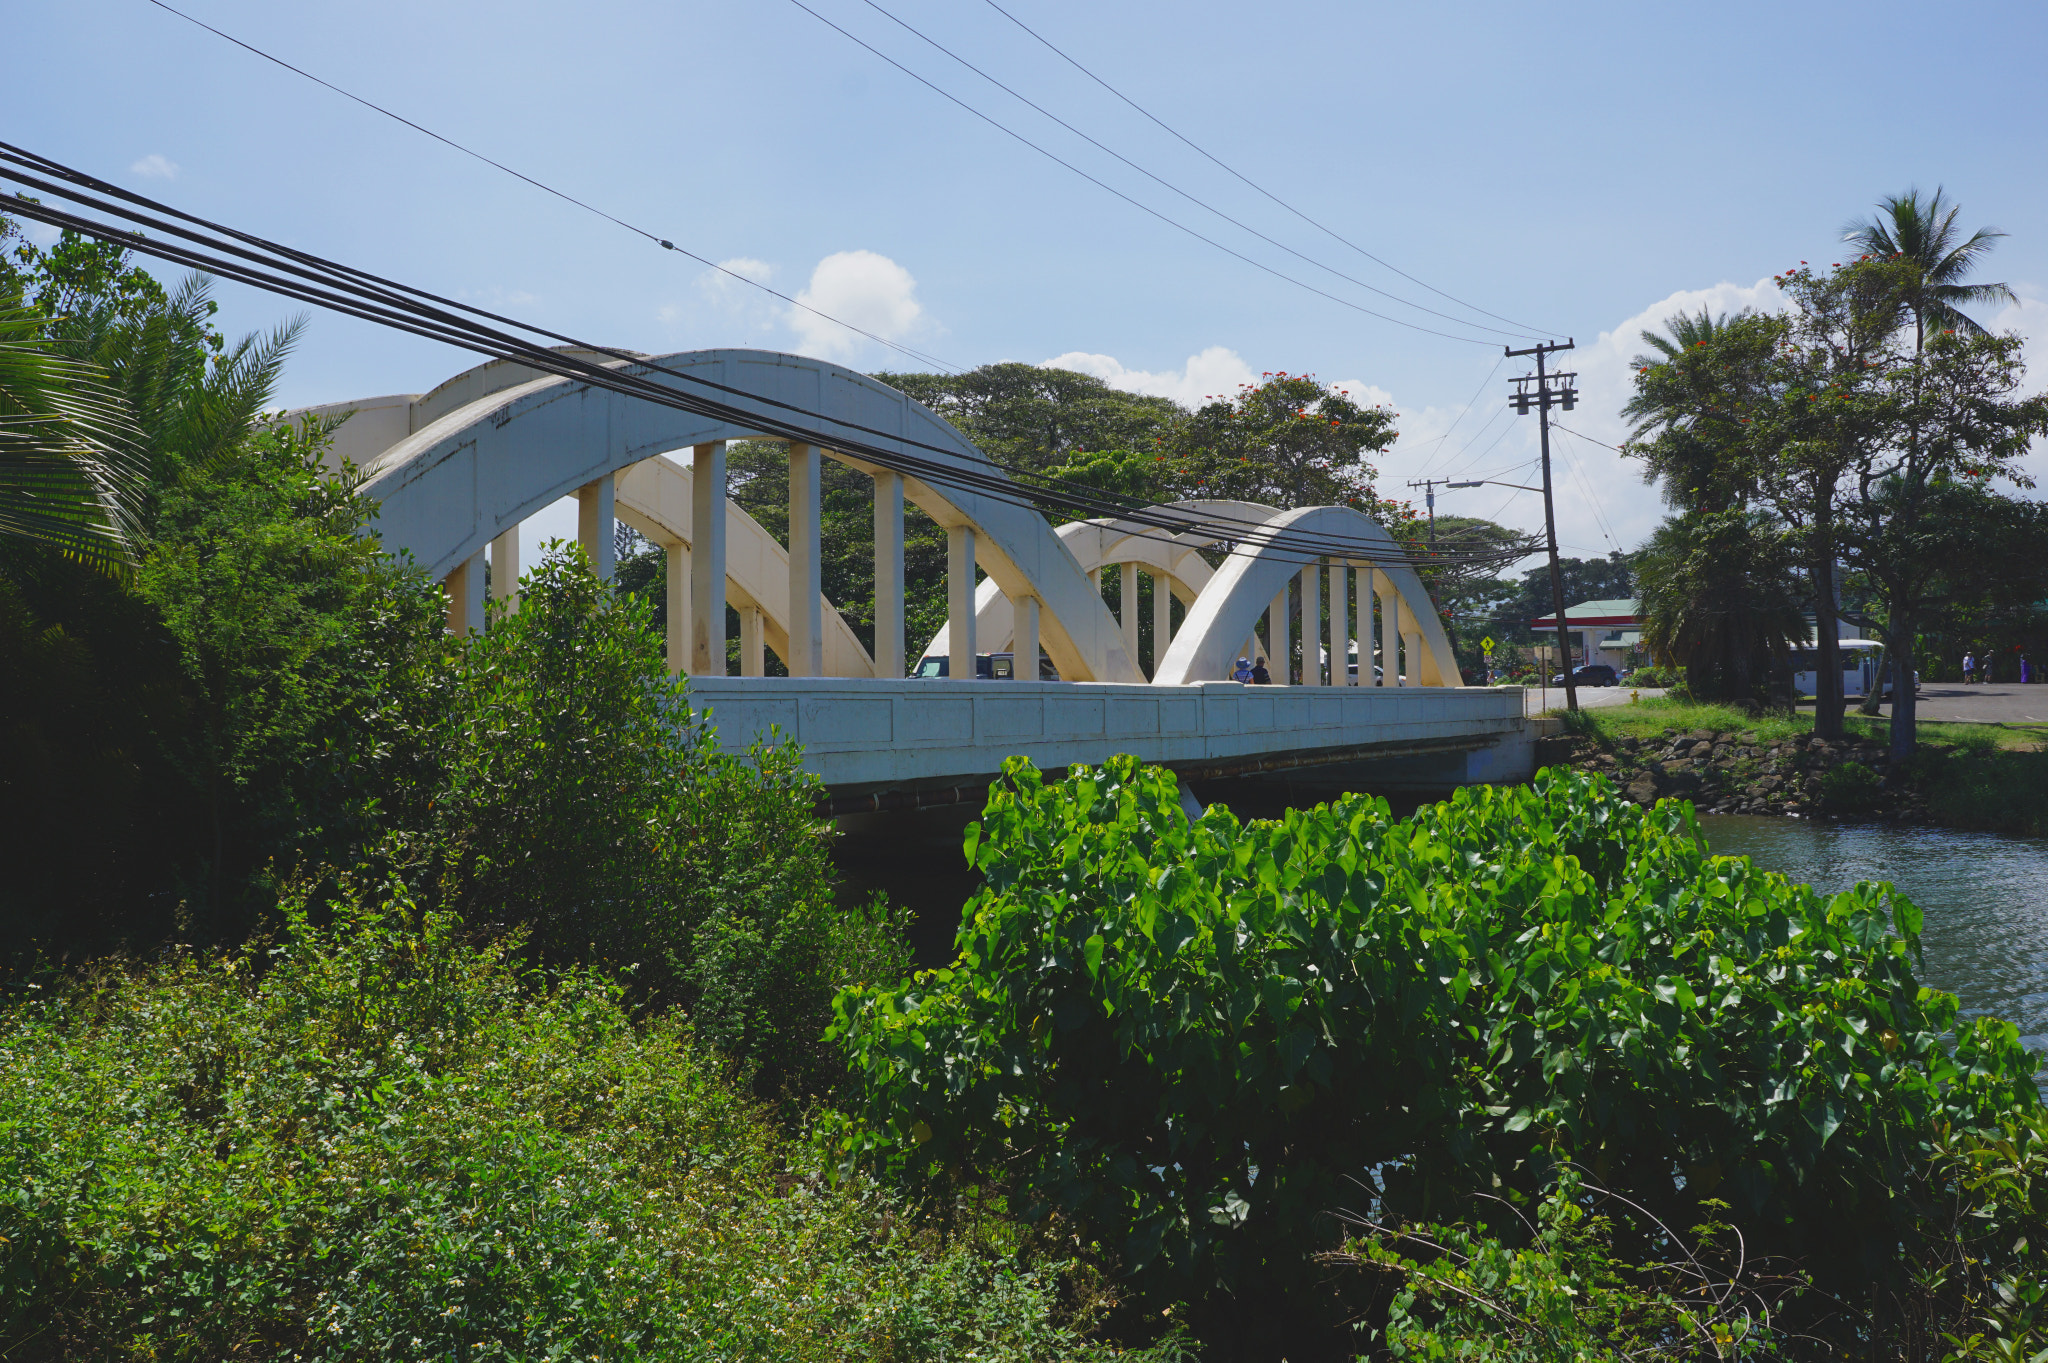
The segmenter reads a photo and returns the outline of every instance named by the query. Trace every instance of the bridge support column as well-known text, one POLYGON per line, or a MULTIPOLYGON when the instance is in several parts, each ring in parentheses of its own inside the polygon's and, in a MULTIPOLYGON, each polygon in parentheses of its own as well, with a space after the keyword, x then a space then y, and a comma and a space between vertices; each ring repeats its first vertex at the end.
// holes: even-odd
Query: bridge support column
MULTIPOLYGON (((1409 661, 1411 685, 1420 686, 1427 684, 1424 678, 1424 657, 1423 634, 1418 628, 1406 635, 1404 653, 1409 661)), ((1412 625, 1416 623, 1411 610, 1409 622, 1412 625)))
POLYGON ((689 629, 690 633, 689 671, 694 675, 719 676, 726 675, 726 446, 722 440, 693 447, 691 516, 692 520, 689 629))
POLYGON ((1328 566, 1329 588, 1329 637, 1330 683, 1333 687, 1356 684, 1350 673, 1348 657, 1350 649, 1349 631, 1350 613, 1347 604, 1347 566, 1342 560, 1332 560, 1328 566))
POLYGON ((1288 617, 1289 594, 1285 586, 1269 605, 1268 616, 1268 642, 1272 651, 1269 657, 1269 671, 1279 686, 1291 684, 1291 643, 1288 617))
POLYGON ((1389 591, 1385 599, 1388 610, 1384 623, 1389 656, 1386 667, 1390 685, 1403 686, 1416 684, 1419 678, 1411 679, 1410 670, 1402 664, 1401 654, 1409 632, 1404 628, 1405 604, 1398 590, 1389 591))
POLYGON ((765 675, 765 622, 763 613, 758 606, 750 603, 739 608, 740 626, 740 675, 744 677, 760 677, 765 675))
POLYGON ((1013 677, 1018 680, 1039 680, 1038 664, 1041 602, 1036 596, 1026 596, 1012 602, 1014 626, 1013 653, 1013 677))
POLYGON ((665 562, 666 662, 670 674, 679 674, 686 669, 688 662, 692 598, 693 594, 690 551, 680 540, 664 544, 665 562))
POLYGON ((1318 655, 1323 632, 1319 564, 1311 561, 1299 573, 1301 594, 1300 609, 1300 634, 1303 660, 1301 684, 1305 686, 1322 686, 1321 664, 1318 655))
POLYGON ((447 626, 450 633, 459 635, 482 629, 484 621, 484 553, 480 550, 461 564, 443 580, 448 599, 447 626))
POLYGON ((1370 564, 1360 564, 1357 570, 1357 620, 1356 631, 1360 660, 1359 685, 1364 686, 1378 686, 1381 679, 1372 672, 1376 636, 1374 614, 1376 593, 1375 570, 1370 564))
POLYGON ((1155 573, 1151 575, 1153 591, 1152 609, 1153 639, 1152 669, 1148 675, 1156 676, 1160 662, 1165 658, 1171 641, 1171 617, 1172 593, 1169 580, 1164 574, 1155 573))
POLYGON ((1137 563, 1127 562, 1120 565, 1120 581, 1121 603, 1119 621, 1124 648, 1134 668, 1141 666, 1139 625, 1140 617, 1139 573, 1137 563))
POLYGON ((823 675, 823 631, 821 602, 820 489, 820 454, 816 445, 791 442, 788 446, 789 483, 788 490, 789 613, 787 670, 791 676, 814 677, 823 675))
POLYGON ((875 532, 874 573, 875 631, 874 658, 876 677, 894 679, 905 675, 904 588, 904 507, 902 475, 884 470, 874 475, 874 528, 875 532))
POLYGON ((970 526, 955 526, 948 529, 948 602, 949 677, 957 682, 976 680, 975 532, 970 526))
POLYGON ((601 581, 611 582, 615 571, 615 478, 608 474, 577 489, 579 540, 593 571, 601 581))
POLYGON ((520 565, 519 556, 519 526, 515 526, 492 539, 490 547, 490 567, 491 597, 501 604, 501 614, 507 616, 516 612, 519 592, 520 565))

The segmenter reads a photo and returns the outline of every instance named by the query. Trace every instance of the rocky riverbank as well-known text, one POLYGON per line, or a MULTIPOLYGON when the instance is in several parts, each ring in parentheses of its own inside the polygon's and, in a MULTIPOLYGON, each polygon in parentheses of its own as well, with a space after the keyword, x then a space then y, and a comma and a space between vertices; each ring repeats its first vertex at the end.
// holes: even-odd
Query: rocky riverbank
POLYGON ((1910 767, 1895 774, 1886 748, 1875 741, 1851 736, 1832 741, 1808 735, 1766 741, 1753 730, 1666 729, 1660 737, 1602 739, 1592 735, 1560 735, 1538 741, 1538 762, 1544 765, 1567 765, 1608 776, 1632 800, 1645 806, 1667 796, 1691 800, 1701 812, 1796 816, 1839 815, 1922 823, 1929 818, 1925 796, 1910 767))

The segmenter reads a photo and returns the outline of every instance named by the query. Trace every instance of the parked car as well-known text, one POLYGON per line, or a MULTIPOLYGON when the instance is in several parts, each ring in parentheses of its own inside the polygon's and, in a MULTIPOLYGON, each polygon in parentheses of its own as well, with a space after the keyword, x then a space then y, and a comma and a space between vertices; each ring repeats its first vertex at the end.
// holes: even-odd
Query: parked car
MULTIPOLYGON (((1619 684, 1618 674, 1612 666, 1604 664, 1587 664, 1574 668, 1571 679, 1574 686, 1610 687, 1619 684)), ((1566 679, 1562 673, 1552 676, 1550 685, 1563 686, 1566 679)))
MULTIPOLYGON (((978 654, 976 658, 976 679, 995 680, 1015 680, 1015 660, 1013 652, 978 654)), ((928 655, 922 658, 913 676, 923 678, 943 678, 950 676, 950 658, 946 655, 928 655)), ((1060 679, 1056 669, 1048 659, 1041 655, 1039 680, 1056 681, 1060 679)))

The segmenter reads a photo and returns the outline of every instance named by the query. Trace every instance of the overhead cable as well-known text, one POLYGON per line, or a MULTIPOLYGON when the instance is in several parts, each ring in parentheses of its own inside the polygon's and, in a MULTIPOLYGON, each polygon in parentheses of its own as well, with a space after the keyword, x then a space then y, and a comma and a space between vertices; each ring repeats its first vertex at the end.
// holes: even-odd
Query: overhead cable
POLYGON ((665 250, 669 250, 923 364, 958 373, 960 368, 943 360, 839 319, 750 277, 693 252, 657 234, 531 176, 232 35, 161 0, 147 2, 269 62, 313 82, 365 108, 393 120, 452 149, 639 236, 665 250))
POLYGON ((1190 149, 1281 208, 1367 259, 1436 295, 1467 309, 1521 330, 1516 334, 1549 334, 1545 329, 1532 327, 1471 304, 1427 283, 1358 245, 1255 182, 1171 126, 1029 26, 995 0, 984 0, 988 5, 1031 37, 1119 100, 1190 149))
POLYGON ((1497 344, 1478 337, 1457 335, 1386 314, 1332 293, 1251 257, 1118 189, 953 94, 826 17, 801 0, 789 2, 918 83, 992 127, 1127 204, 1173 228, 1267 274, 1344 307, 1408 329, 1466 343, 1488 345, 1497 344))
POLYGON ((1468 326, 1500 335, 1519 338, 1534 338, 1538 333, 1527 330, 1505 330, 1440 311, 1379 288, 1289 246, 1245 222, 1199 198, 1120 153, 955 52, 873 0, 861 0, 870 8, 949 58, 1114 159, 1195 206, 1299 260, 1386 299, 1457 325, 1468 326))
POLYGON ((179 240, 153 238, 23 197, 8 206, 21 215, 336 311, 626 395, 761 431, 769 436, 826 446, 938 486, 950 486, 1018 506, 1053 506, 1083 515, 1131 521, 1169 538, 1190 534, 1312 558, 1324 555, 1426 566, 1465 557, 1388 552, 1388 546, 1364 537, 1297 532, 1239 518, 1153 507, 1074 484, 1048 488, 1018 484, 995 470, 975 468, 956 448, 932 444, 746 392, 633 354, 604 347, 453 301, 198 218, 6 143, 0 143, 0 176, 116 216, 179 240), (624 369, 564 353, 518 335, 518 330, 741 400, 748 406, 685 392, 624 369), (795 420, 760 411, 761 406, 791 412, 795 420), (511 332, 484 325, 478 319, 503 323, 511 332), (941 459, 910 453, 905 447, 930 451, 941 459))

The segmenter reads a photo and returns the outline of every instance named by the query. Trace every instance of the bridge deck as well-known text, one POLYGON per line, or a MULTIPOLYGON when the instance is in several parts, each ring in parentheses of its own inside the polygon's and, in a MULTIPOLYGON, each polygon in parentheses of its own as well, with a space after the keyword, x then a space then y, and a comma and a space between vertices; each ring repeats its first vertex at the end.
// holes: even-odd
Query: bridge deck
POLYGON ((1454 781, 1508 781, 1526 778, 1532 766, 1532 741, 1519 688, 1348 688, 1260 687, 1221 681, 1182 687, 1123 684, 876 679, 707 677, 690 681, 692 705, 711 711, 722 748, 736 752, 775 729, 805 746, 805 765, 838 794, 929 786, 989 775, 1010 755, 1025 755, 1043 769, 1097 761, 1124 752, 1194 774, 1251 768, 1263 761, 1361 760, 1435 752, 1460 756, 1454 781))

